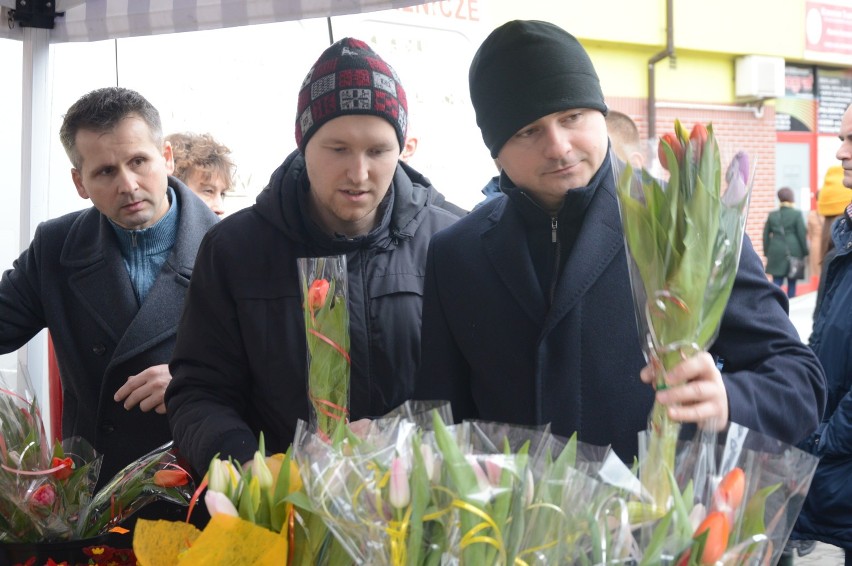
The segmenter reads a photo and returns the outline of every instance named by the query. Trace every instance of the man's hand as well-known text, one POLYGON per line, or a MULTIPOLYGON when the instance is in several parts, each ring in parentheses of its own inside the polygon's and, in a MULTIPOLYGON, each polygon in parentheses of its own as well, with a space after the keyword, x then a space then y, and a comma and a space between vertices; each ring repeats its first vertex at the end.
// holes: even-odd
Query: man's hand
MULTIPOLYGON (((685 422, 694 422, 705 428, 722 431, 728 424, 729 410, 726 390, 720 373, 711 355, 706 352, 701 352, 680 363, 666 375, 667 388, 656 391, 656 400, 667 407, 669 417, 674 421, 685 422)), ((659 368, 650 363, 641 371, 640 376, 643 382, 651 384, 656 383, 659 368)))
POLYGON ((143 412, 154 411, 159 414, 165 414, 164 393, 171 379, 167 363, 148 368, 137 375, 130 376, 125 384, 115 393, 114 398, 115 402, 122 402, 125 409, 129 410, 138 405, 143 412))

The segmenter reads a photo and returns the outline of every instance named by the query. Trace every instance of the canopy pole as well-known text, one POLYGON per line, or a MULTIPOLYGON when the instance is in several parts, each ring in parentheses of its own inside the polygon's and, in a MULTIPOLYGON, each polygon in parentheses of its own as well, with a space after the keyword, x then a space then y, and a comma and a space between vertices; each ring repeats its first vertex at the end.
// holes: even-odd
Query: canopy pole
POLYGON ((327 17, 327 24, 329 40, 329 45, 331 45, 334 43, 334 39, 332 26, 331 17, 327 17))
MULTIPOLYGON (((50 29, 25 27, 21 30, 23 35, 21 165, 19 248, 21 252, 28 247, 40 222, 48 219, 49 153, 51 83, 50 79, 49 40, 50 29)), ((35 393, 41 401, 43 414, 50 414, 47 404, 47 384, 46 331, 42 331, 18 351, 18 364, 29 373, 35 393)))

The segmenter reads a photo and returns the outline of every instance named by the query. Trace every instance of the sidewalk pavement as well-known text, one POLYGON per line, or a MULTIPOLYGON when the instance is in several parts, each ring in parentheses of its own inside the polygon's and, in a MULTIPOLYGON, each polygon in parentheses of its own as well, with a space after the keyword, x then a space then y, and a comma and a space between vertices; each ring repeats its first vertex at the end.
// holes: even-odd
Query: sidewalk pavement
MULTIPOLYGON (((803 341, 807 343, 812 327, 812 319, 816 298, 816 292, 810 292, 790 299, 790 318, 803 341)), ((815 550, 810 554, 804 557, 795 556, 794 561, 795 566, 844 566, 844 554, 842 550, 834 546, 818 542, 815 550)))

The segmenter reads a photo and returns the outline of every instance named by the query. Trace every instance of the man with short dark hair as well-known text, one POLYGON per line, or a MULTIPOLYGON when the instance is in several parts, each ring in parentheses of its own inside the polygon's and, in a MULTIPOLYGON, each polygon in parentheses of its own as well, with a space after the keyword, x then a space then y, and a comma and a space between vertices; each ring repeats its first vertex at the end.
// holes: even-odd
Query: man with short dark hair
POLYGON ((104 457, 99 479, 100 486, 127 464, 171 439, 162 396, 171 378, 167 367, 175 341, 177 324, 199 244, 206 230, 216 223, 216 216, 180 181, 171 176, 173 165, 171 146, 163 141, 159 113, 143 96, 131 90, 113 87, 91 91, 72 105, 65 116, 59 135, 73 167, 70 173, 79 195, 95 206, 44 222, 37 229, 32 242, 0 280, 0 352, 8 353, 22 346, 43 328, 50 329, 60 372, 63 398, 63 436, 82 436, 104 457))

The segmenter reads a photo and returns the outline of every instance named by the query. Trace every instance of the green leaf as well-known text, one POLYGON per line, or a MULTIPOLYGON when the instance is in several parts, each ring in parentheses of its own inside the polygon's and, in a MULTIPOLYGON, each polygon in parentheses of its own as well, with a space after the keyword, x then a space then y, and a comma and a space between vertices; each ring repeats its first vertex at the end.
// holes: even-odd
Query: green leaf
POLYGON ((779 483, 765 487, 754 494, 749 500, 747 504, 741 520, 741 537, 744 539, 758 534, 762 534, 766 532, 765 521, 765 507, 767 498, 782 485, 779 483))

